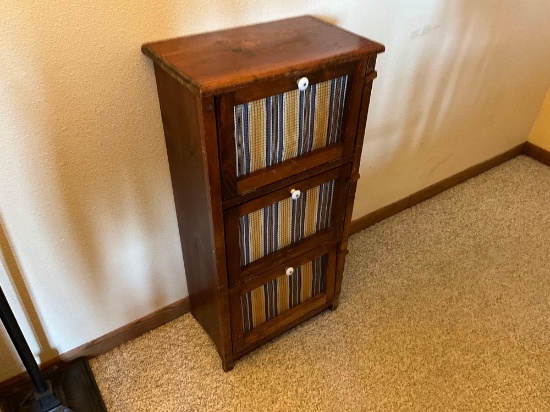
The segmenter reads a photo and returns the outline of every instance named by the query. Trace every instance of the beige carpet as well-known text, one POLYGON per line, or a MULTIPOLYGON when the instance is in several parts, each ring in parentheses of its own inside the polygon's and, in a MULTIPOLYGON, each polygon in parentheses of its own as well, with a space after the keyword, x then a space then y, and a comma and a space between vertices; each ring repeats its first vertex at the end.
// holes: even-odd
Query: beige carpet
POLYGON ((550 168, 522 156, 351 237, 340 307, 336 312, 326 311, 237 362, 233 372, 224 373, 213 345, 191 315, 187 315, 93 360, 92 367, 109 411, 550 411, 550 168))

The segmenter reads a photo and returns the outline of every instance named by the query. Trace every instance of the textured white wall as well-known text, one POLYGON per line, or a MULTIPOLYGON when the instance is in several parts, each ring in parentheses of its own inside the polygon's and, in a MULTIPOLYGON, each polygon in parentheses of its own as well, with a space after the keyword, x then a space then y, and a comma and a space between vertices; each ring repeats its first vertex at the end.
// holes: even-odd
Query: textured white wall
MULTIPOLYGON (((119 0, 24 2, 0 1, 0 134, 0 217, 3 224, 0 241, 4 255, 0 281, 38 358, 45 359, 67 351, 186 296, 186 289, 152 66, 139 50, 143 42, 310 13, 385 44, 388 51, 378 59, 379 78, 375 82, 354 217, 359 217, 525 141, 548 87, 550 67, 550 4, 547 0, 476 1, 342 0, 233 1, 119 0)), ((0 381, 22 370, 5 334, 0 335, 0 381)))
POLYGON ((368 33, 386 43, 388 52, 381 58, 368 123, 354 218, 386 205, 500 153, 526 140, 550 82, 550 25, 550 2, 542 0, 528 2, 496 1, 400 2, 381 3, 373 17, 367 10, 348 24, 351 29, 368 33), (373 30, 362 24, 368 18, 376 22, 373 30))

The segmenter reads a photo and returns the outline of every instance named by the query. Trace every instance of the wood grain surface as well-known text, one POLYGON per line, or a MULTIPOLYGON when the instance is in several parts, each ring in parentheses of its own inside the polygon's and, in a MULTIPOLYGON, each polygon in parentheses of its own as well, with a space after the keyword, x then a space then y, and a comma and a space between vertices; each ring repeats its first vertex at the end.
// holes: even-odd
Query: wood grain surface
POLYGON ((254 83, 289 75, 297 76, 312 69, 353 60, 367 54, 375 54, 384 51, 383 45, 356 35, 311 16, 303 16, 284 20, 160 41, 147 44, 142 47, 143 52, 159 64, 167 71, 204 95, 212 95, 254 83))

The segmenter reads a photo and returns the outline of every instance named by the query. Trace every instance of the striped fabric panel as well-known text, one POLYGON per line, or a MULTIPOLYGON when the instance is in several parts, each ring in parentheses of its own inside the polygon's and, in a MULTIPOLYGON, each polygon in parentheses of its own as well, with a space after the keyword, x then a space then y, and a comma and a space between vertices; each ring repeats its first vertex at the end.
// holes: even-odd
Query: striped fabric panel
POLYGON ((334 188, 334 179, 303 192, 298 199, 294 200, 290 197, 240 217, 239 224, 240 260, 241 266, 245 266, 256 260, 329 227, 330 223, 332 203, 334 188))
POLYGON ((234 106, 234 115, 237 177, 271 166, 340 141, 340 134, 348 76, 346 75, 335 79, 312 85, 304 91, 295 90, 240 105, 234 106))
POLYGON ((294 274, 289 277, 285 274, 241 296, 241 302, 243 325, 243 331, 246 333, 314 296, 324 291, 325 285, 325 274, 326 256, 321 256, 295 269, 294 274))

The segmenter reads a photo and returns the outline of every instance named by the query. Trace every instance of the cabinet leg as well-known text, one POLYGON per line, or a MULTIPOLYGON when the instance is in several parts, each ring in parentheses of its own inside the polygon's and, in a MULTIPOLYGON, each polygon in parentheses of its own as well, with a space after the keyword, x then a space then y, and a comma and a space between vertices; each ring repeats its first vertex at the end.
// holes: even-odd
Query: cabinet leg
POLYGON ((222 359, 222 367, 224 371, 224 372, 228 372, 232 370, 234 367, 234 362, 232 358, 230 359, 222 359))
POLYGON ((331 311, 335 311, 338 307, 339 303, 339 297, 338 297, 334 299, 332 305, 330 307, 331 311))

